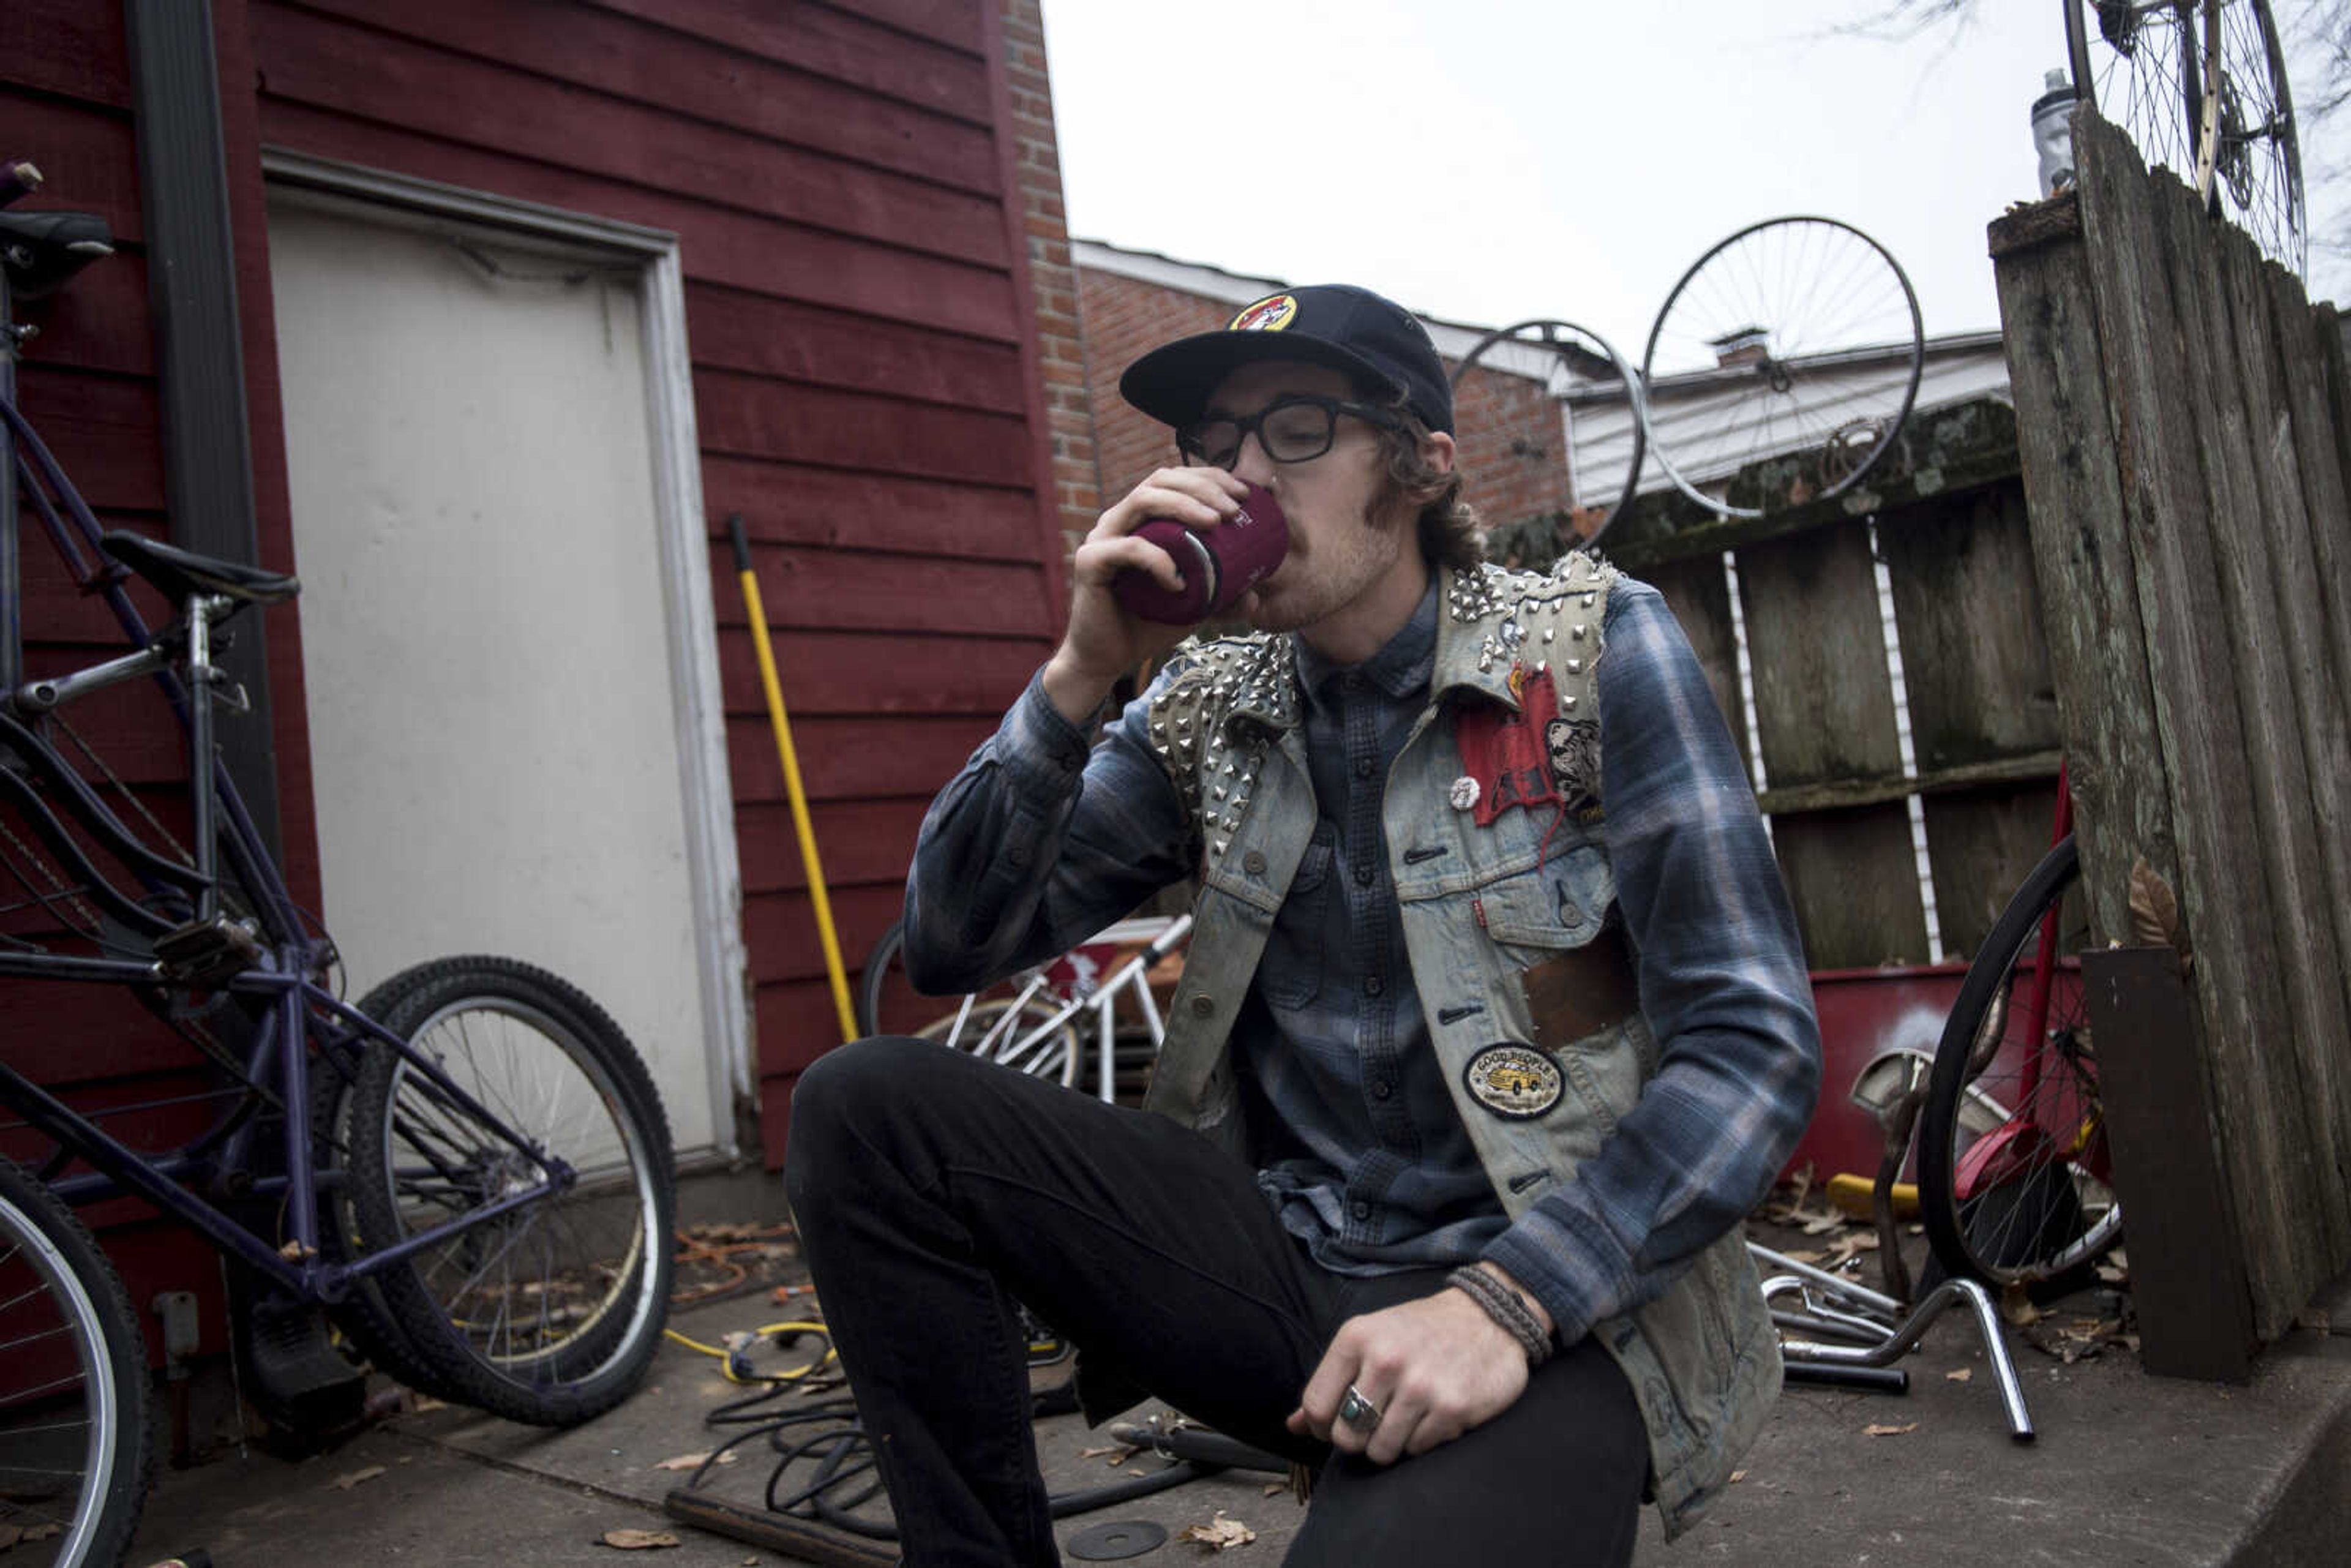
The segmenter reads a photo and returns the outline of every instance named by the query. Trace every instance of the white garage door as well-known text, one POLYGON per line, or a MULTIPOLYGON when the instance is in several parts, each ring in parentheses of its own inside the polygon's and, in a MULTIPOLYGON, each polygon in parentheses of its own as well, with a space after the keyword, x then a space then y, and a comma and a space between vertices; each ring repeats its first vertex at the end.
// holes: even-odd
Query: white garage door
POLYGON ((326 921, 348 963, 351 996, 411 964, 455 952, 501 953, 549 967, 584 988, 621 1022, 655 1075, 681 1154, 732 1140, 713 1112, 727 1101, 704 985, 689 818, 659 526, 638 271, 627 263, 600 267, 273 199, 269 236, 300 600, 300 626, 326 921))

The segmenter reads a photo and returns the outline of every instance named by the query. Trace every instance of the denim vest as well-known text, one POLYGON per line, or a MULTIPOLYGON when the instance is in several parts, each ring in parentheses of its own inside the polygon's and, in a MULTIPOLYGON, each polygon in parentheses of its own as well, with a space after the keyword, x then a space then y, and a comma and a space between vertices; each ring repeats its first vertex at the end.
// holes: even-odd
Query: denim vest
MULTIPOLYGON (((1481 829, 1453 795, 1463 767, 1450 716, 1464 703, 1518 705, 1510 668, 1552 674, 1562 719, 1597 721, 1596 666, 1613 570, 1574 553, 1551 575, 1446 570, 1430 698, 1392 768, 1382 812, 1406 943, 1432 1041, 1462 1117, 1505 1210, 1514 1219, 1599 1149, 1656 1070, 1656 1043, 1639 1011, 1549 1051, 1562 1081, 1556 1103, 1539 1116, 1501 1115, 1470 1092, 1470 1058, 1493 1046, 1536 1040, 1521 972, 1600 935, 1616 892, 1598 815, 1510 810, 1481 829)), ((1228 1037, 1318 817, 1303 744, 1291 639, 1260 634, 1188 647, 1152 707, 1151 744, 1199 825, 1203 881, 1191 942, 1146 1103, 1246 1157, 1228 1037)), ((1735 1229, 1702 1249, 1660 1298, 1592 1330, 1623 1368, 1648 1427, 1652 1490, 1670 1538, 1688 1527, 1726 1485, 1733 1464, 1757 1436, 1782 1378, 1777 1339, 1741 1235, 1735 1229)))

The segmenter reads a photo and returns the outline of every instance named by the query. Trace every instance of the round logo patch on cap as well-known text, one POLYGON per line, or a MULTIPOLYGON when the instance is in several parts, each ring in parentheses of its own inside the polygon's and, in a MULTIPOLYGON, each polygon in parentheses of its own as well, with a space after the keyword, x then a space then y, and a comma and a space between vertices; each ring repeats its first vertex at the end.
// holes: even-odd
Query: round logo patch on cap
POLYGON ((1506 1119, 1529 1119, 1543 1115, 1560 1101, 1565 1085, 1561 1069, 1547 1053, 1531 1045, 1504 1042, 1478 1051, 1464 1068, 1464 1082, 1469 1092, 1485 1107, 1506 1119))
POLYGON ((1286 293, 1266 298, 1247 307, 1233 319, 1227 329, 1235 331, 1277 331, 1287 328, 1296 317, 1299 304, 1292 295, 1286 293))

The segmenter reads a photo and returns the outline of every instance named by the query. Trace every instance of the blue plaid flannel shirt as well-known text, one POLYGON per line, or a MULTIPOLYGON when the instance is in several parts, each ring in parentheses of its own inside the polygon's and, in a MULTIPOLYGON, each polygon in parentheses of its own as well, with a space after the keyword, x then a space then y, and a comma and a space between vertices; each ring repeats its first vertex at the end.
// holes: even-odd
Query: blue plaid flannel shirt
MULTIPOLYGON (((1735 1225, 1763 1194, 1803 1131, 1819 1088, 1820 1045, 1799 937, 1740 758, 1687 639, 1655 590, 1626 580, 1611 593, 1598 673, 1607 838, 1625 931, 1638 955, 1643 1007, 1659 1042, 1660 1071, 1599 1154, 1512 1225, 1478 1166, 1435 1061, 1395 924, 1379 805, 1388 767, 1426 696, 1436 612, 1434 593, 1386 649, 1353 671, 1334 671, 1301 648, 1309 747, 1321 819, 1311 855, 1348 895, 1324 901, 1325 933, 1277 924, 1233 1043, 1266 1157, 1259 1180, 1288 1226, 1334 1271, 1366 1272, 1492 1258, 1544 1301, 1564 1342, 1662 1293, 1693 1253, 1735 1225)), ((1061 718, 1034 678, 998 729, 938 797, 924 824, 908 887, 906 962, 918 986, 958 992, 1075 946, 1192 869, 1191 825, 1146 742, 1145 698, 1130 705, 1097 747, 1061 718)))

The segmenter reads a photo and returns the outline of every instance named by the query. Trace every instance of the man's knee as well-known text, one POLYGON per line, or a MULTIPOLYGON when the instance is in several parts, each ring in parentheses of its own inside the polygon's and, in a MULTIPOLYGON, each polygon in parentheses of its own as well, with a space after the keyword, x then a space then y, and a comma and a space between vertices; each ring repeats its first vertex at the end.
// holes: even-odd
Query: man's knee
POLYGON ((952 1054, 932 1042, 894 1037, 874 1037, 855 1041, 826 1053, 800 1074, 793 1088, 784 1170, 788 1194, 797 1207, 822 1171, 836 1170, 892 1121, 893 1114, 922 1102, 927 1070, 952 1054))

